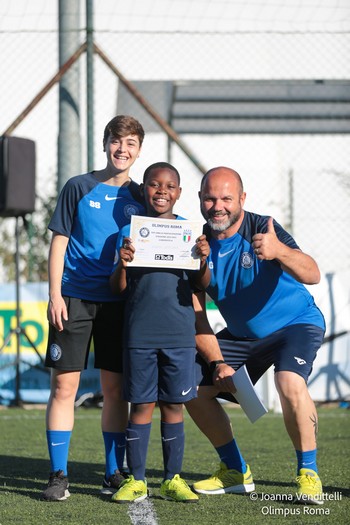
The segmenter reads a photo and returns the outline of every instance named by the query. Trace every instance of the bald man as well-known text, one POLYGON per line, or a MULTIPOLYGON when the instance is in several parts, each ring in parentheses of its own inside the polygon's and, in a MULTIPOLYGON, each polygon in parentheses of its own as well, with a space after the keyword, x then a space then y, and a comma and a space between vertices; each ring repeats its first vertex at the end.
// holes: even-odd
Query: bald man
POLYGON ((230 421, 216 397, 234 400, 234 388, 231 377, 244 364, 254 384, 273 364, 275 375, 275 384, 280 398, 286 429, 293 444, 297 457, 296 499, 311 504, 322 504, 322 485, 317 471, 316 457, 317 411, 307 389, 307 382, 318 350, 322 343, 325 330, 324 318, 304 284, 317 284, 320 279, 320 272, 314 259, 301 251, 295 241, 272 217, 260 215, 244 210, 246 195, 240 175, 229 167, 216 167, 207 172, 202 179, 199 195, 202 214, 206 221, 204 231, 210 243, 211 252, 208 261, 211 272, 211 281, 206 291, 216 304, 228 327, 214 337, 205 314, 205 294, 199 294, 196 299, 199 397, 186 405, 191 417, 217 450, 220 460, 220 467, 210 478, 194 483, 194 491, 205 494, 244 493, 253 491, 255 487, 250 467, 246 463, 233 436, 230 421))

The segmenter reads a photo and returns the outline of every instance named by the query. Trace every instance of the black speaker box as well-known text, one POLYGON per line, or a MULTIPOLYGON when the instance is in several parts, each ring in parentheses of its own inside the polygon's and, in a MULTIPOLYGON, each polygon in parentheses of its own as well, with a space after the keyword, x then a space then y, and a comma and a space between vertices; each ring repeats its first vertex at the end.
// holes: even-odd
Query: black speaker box
POLYGON ((14 217, 23 216, 27 213, 32 213, 35 209, 35 172, 36 168, 35 149, 35 143, 31 140, 17 137, 7 136, 0 136, 0 216, 5 217, 14 217))

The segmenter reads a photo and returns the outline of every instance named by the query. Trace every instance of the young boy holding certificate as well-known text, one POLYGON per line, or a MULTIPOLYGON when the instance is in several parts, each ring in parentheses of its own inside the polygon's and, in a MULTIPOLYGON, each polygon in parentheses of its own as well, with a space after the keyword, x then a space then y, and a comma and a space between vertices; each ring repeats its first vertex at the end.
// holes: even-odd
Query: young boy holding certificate
MULTIPOLYGON (((210 250, 205 235, 200 235, 195 244, 195 253, 200 259, 200 267, 198 271, 166 267, 157 267, 157 262, 151 267, 127 267, 134 258, 135 251, 130 234, 130 225, 121 230, 118 237, 119 261, 111 280, 112 289, 117 293, 128 292, 125 314, 124 383, 124 396, 131 404, 130 417, 126 437, 126 449, 130 475, 122 484, 119 490, 111 498, 118 503, 129 503, 143 501, 148 495, 145 474, 147 453, 153 412, 157 401, 161 414, 161 429, 164 469, 164 479, 160 488, 160 495, 165 499, 183 502, 195 502, 199 499, 180 476, 184 451, 184 435, 183 404, 196 397, 195 360, 195 316, 192 300, 192 291, 207 286, 210 272, 206 262, 210 250)), ((181 194, 180 177, 176 168, 166 162, 160 162, 147 167, 141 188, 146 203, 147 215, 156 219, 184 220, 173 212, 173 208, 181 194)))

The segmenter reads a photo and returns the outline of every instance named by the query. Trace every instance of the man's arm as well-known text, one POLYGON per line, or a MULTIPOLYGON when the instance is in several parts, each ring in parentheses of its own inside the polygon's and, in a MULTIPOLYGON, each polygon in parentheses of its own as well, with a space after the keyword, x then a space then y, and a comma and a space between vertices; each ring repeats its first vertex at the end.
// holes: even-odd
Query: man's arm
MULTIPOLYGON (((205 292, 200 292, 193 295, 193 303, 196 316, 196 343, 197 351, 201 356, 209 365, 215 361, 224 361, 224 359, 216 337, 209 323, 206 313, 206 305, 205 292)), ((235 393, 235 389, 230 378, 235 372, 235 370, 224 362, 216 365, 213 371, 213 383, 219 391, 235 393)))
POLYGON ((199 292, 194 294, 193 295, 193 303, 196 316, 196 342, 197 350, 199 353, 208 364, 213 361, 219 360, 223 360, 223 358, 216 336, 215 336, 207 318, 205 302, 205 292, 199 292))

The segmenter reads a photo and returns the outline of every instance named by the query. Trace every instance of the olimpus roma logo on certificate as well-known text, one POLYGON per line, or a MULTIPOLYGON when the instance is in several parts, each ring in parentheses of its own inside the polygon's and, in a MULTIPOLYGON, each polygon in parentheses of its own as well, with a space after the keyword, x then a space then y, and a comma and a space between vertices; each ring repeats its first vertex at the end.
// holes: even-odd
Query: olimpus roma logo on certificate
POLYGON ((195 253, 195 248, 196 240, 202 233, 202 221, 162 219, 134 215, 131 217, 130 234, 135 250, 134 259, 128 266, 143 267, 175 268, 182 269, 198 270, 200 266, 200 259, 195 253))

